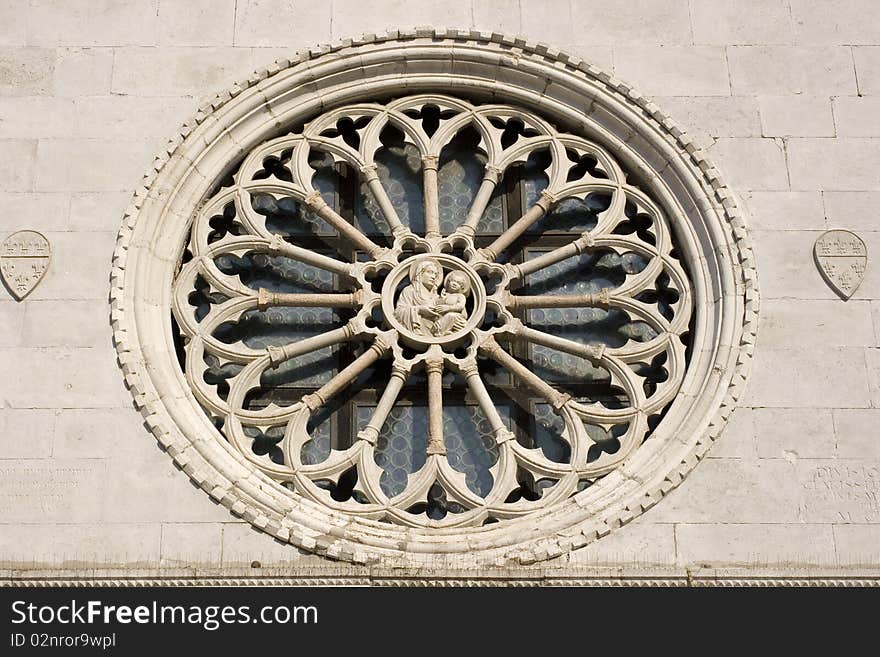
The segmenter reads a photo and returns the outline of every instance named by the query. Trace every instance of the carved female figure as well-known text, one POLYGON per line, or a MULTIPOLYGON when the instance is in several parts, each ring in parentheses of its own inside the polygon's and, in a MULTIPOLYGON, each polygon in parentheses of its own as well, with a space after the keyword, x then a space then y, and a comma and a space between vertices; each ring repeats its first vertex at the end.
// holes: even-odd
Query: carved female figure
POLYGON ((426 259, 412 264, 409 271, 410 285, 403 289, 397 302, 394 313, 396 319, 408 329, 419 335, 432 335, 434 324, 441 315, 435 309, 440 299, 438 289, 442 276, 441 266, 434 259, 426 259))

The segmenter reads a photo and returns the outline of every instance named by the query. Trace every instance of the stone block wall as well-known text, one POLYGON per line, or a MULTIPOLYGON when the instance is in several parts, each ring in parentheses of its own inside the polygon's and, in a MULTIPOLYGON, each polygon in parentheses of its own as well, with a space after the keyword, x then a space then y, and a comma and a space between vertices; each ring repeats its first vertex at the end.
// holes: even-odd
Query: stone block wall
POLYGON ((880 577, 880 42, 880 4, 869 0, 639 0, 610 4, 557 0, 450 0, 418 3, 384 0, 0 0, 0 239, 21 228, 44 232, 52 244, 54 260, 40 287, 22 303, 0 297, 0 577, 166 577, 246 575, 392 577, 307 555, 257 532, 194 487, 148 434, 125 389, 111 341, 108 298, 111 254, 123 210, 154 155, 182 122, 217 91, 297 49, 360 33, 422 24, 504 31, 547 42, 602 66, 648 95, 699 139, 745 207, 754 243, 762 300, 758 346, 748 389, 722 438, 679 488, 631 524, 577 552, 497 577, 554 578, 647 574, 660 578, 880 577), (828 228, 850 228, 863 238, 870 254, 866 277, 853 298, 844 303, 824 284, 811 258, 814 240, 828 228))

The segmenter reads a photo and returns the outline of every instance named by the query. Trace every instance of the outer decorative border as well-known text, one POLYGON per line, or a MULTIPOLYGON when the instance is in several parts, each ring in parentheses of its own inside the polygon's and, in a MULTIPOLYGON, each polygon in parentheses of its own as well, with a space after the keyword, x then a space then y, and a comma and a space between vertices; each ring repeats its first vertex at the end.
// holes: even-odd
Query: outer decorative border
MULTIPOLYGON (((457 567, 465 563, 500 566, 535 563, 583 546, 607 534, 654 506, 695 467, 721 432, 743 390, 751 363, 756 337, 759 298, 753 254, 747 230, 733 198, 717 171, 682 128, 650 101, 625 84, 596 67, 546 45, 497 33, 465 30, 421 28, 366 35, 301 52, 292 60, 281 60, 226 90, 205 106, 171 140, 145 176, 124 216, 113 257, 110 295, 113 336, 125 382, 149 428, 179 466, 214 499, 259 528, 281 540, 329 557, 363 564, 381 562, 383 566, 442 568, 452 556, 457 567), (455 44, 482 44, 505 51, 515 75, 518 63, 532 61, 582 77, 584 82, 603 88, 610 99, 640 113, 642 119, 676 150, 690 170, 701 173, 700 185, 708 195, 697 209, 721 214, 727 249, 716 257, 729 260, 727 275, 735 278, 736 294, 724 302, 736 303, 739 343, 720 346, 732 368, 715 365, 715 385, 728 381, 723 399, 710 402, 719 406, 695 437, 677 440, 681 462, 660 481, 640 481, 637 470, 616 474, 625 485, 635 486, 638 498, 599 517, 573 525, 564 518, 542 517, 538 524, 539 532, 519 544, 499 547, 476 540, 455 554, 437 555, 415 553, 406 551, 407 545, 389 542, 386 549, 362 544, 345 529, 325 522, 325 532, 299 527, 253 496, 255 491, 267 497, 266 482, 220 472, 192 449, 192 442, 181 435, 152 385, 150 367, 144 361, 135 335, 134 310, 126 304, 125 279, 130 247, 147 248, 132 242, 138 216, 147 204, 159 202, 174 190, 151 187, 170 168, 195 165, 180 158, 179 149, 195 130, 212 126, 212 113, 226 107, 231 100, 275 74, 290 69, 310 71, 312 61, 363 46, 413 42, 452 44, 453 60, 455 44)), ((636 133, 630 133, 629 141, 655 148, 636 133)), ((571 504, 564 510, 571 516, 571 504)))
POLYGON ((816 569, 812 572, 788 568, 736 569, 706 568, 693 571, 682 569, 637 569, 621 572, 606 568, 573 572, 546 571, 534 573, 478 576, 453 574, 449 576, 429 578, 389 572, 347 576, 269 574, 265 575, 208 573, 198 574, 159 575, 144 573, 130 576, 106 575, 83 578, 65 574, 54 577, 21 577, 14 579, 0 579, 0 587, 38 588, 43 587, 95 587, 108 588, 186 586, 239 586, 328 587, 332 586, 413 587, 447 588, 452 587, 488 588, 567 587, 696 587, 880 587, 880 573, 877 569, 855 568, 816 569))

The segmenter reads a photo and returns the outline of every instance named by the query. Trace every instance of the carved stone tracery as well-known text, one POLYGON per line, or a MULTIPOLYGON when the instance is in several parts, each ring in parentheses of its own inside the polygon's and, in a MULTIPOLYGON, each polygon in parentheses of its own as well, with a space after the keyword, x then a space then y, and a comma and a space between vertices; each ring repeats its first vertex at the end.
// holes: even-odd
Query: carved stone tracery
POLYGON ((233 86, 206 105, 157 158, 127 211, 114 256, 110 295, 114 338, 125 380, 147 425, 178 466, 217 502, 278 539, 335 559, 423 569, 436 563, 458 568, 527 564, 556 557, 606 535, 654 506, 694 468, 721 432, 748 376, 757 326, 758 292, 748 232, 718 172, 676 123, 651 101, 593 65, 539 43, 477 31, 418 29, 369 35, 300 53, 233 86), (486 424, 494 461, 490 488, 444 475, 467 451, 444 436, 435 411, 414 482, 409 476, 405 493, 434 505, 441 499, 449 512, 441 521, 402 507, 402 492, 364 491, 379 472, 358 474, 356 495, 342 502, 333 499, 334 468, 350 458, 367 467, 398 467, 380 455, 385 429, 414 415, 394 402, 414 382, 439 393, 444 413, 449 377, 455 377, 479 409, 496 408, 502 423, 486 424), (534 118, 503 132, 503 152, 488 153, 493 136, 478 135, 472 146, 484 153, 484 170, 469 208, 453 211, 443 204, 442 153, 425 151, 443 128, 404 131, 381 98, 411 94, 399 103, 444 96, 450 109, 431 113, 436 124, 473 121, 477 112, 493 106, 534 118), (485 290, 486 310, 476 312, 472 293, 462 334, 404 336, 383 304, 382 281, 399 273, 403 287, 409 282, 403 261, 418 256, 455 261, 462 271, 473 270, 485 290), (496 363, 545 399, 532 413, 542 426, 561 425, 574 449, 562 460, 521 444, 489 393, 486 365, 496 363), (531 202, 513 217, 503 216, 494 196, 519 146, 540 140, 556 154, 591 146, 571 181, 548 164, 547 186, 532 189, 531 202), (388 374, 381 395, 344 450, 316 450, 309 420, 347 390, 352 377, 382 365, 388 374), (425 209, 421 227, 383 191, 383 169, 363 145, 376 137, 371 120, 402 129, 407 162, 419 171, 425 209), (578 181, 595 186, 624 208, 607 203, 594 208, 597 221, 574 240, 514 262, 506 261, 520 238, 591 195, 578 181), (549 349, 584 364, 571 372, 607 371, 607 383, 621 392, 615 404, 588 405, 513 355, 523 345, 552 365, 549 349), (382 234, 364 232, 319 191, 322 174, 302 168, 312 152, 327 152, 333 167, 353 170, 369 193, 365 206, 382 234), (254 382, 272 384, 287 366, 343 347, 350 356, 333 376, 310 375, 311 387, 295 404, 250 406, 254 382), (649 340, 580 342, 549 328, 560 314, 598 311, 619 312, 649 340), (560 275, 562 258, 582 258, 587 267, 599 266, 599 251, 612 252, 624 275, 613 285, 592 288, 576 276, 564 291, 547 286, 548 271, 560 275), (295 203, 316 235, 337 235, 346 255, 303 245, 265 222, 268 205, 287 211, 295 203), (256 317, 275 327, 297 312, 327 324, 327 330, 281 342, 230 339, 256 317), (647 426, 651 437, 609 453, 597 431, 575 436, 584 414, 596 412, 604 423, 647 426), (301 263, 302 290, 256 289, 243 276, 243 262, 276 269, 289 260, 301 263), (511 460, 557 480, 533 499, 498 494, 511 460), (335 124, 329 116, 345 109, 362 112, 350 126, 335 124), (586 467, 611 466, 605 475, 583 469, 583 449, 592 444, 586 467), (338 326, 331 320, 337 312, 350 318, 338 326), (596 474, 570 489, 573 478, 596 474), (293 175, 311 174, 311 186, 293 175))
POLYGON ((649 417, 658 416, 678 392, 685 370, 685 334, 691 315, 690 283, 673 252, 672 236, 664 213, 650 197, 631 183, 613 157, 598 144, 560 131, 532 112, 504 104, 474 105, 447 95, 415 95, 387 103, 345 106, 325 113, 296 133, 269 140, 246 156, 231 185, 220 189, 196 215, 189 244, 191 257, 174 280, 174 316, 186 340, 186 379, 206 411, 222 419, 225 436, 254 466, 314 501, 351 514, 413 526, 470 526, 525 515, 560 502, 619 466, 646 438, 649 417), (375 447, 408 375, 424 371, 427 381, 428 438, 425 465, 409 475, 404 489, 390 494, 383 486, 375 447), (444 439, 443 373, 461 374, 493 436, 498 454, 490 470, 491 490, 479 494, 449 462, 444 439), (353 381, 382 358, 392 358, 395 370, 365 427, 347 449, 335 449, 317 462, 303 461, 304 447, 315 438, 309 422, 353 381), (569 458, 552 460, 540 448, 517 443, 488 393, 477 361, 493 360, 557 414, 569 458), (241 321, 247 313, 280 308, 349 308, 356 313, 346 324, 303 340, 260 350, 216 337, 218 327, 241 321), (246 399, 270 371, 290 359, 346 342, 361 343, 360 355, 316 390, 291 405, 249 409, 246 399), (439 223, 437 163, 445 147, 466 127, 477 130, 486 173, 470 207, 455 230, 443 235, 439 223), (390 230, 386 248, 356 228, 321 198, 310 162, 317 152, 361 173, 390 230), (393 125, 421 154, 425 233, 419 234, 401 219, 381 179, 373 174, 385 126, 393 125), (532 206, 482 249, 475 246, 481 217, 504 173, 539 151, 549 152, 548 183, 532 206), (516 292, 536 274, 579 255, 595 253, 636 257, 639 263, 618 286, 593 293, 539 295, 516 292), (340 291, 297 295, 252 288, 218 267, 219 258, 278 255, 337 275, 340 291), (256 195, 269 195, 279 202, 291 198, 306 205, 365 257, 351 263, 296 246, 298 240, 271 232, 265 216, 254 209, 256 195), (577 399, 547 381, 510 352, 516 343, 539 346, 606 371, 626 402, 610 407, 594 399, 577 399), (523 234, 566 199, 585 201, 598 193, 608 200, 594 228, 537 257, 516 264, 499 262, 523 234), (618 346, 563 337, 528 325, 532 309, 599 308, 621 311, 648 330, 618 346), (237 366, 225 399, 208 376, 208 356, 220 367, 237 366), (201 318, 189 302, 194 290, 205 284, 221 299, 201 318), (210 220, 231 205, 240 229, 216 239, 210 220), (280 459, 254 449, 255 439, 273 430, 283 432, 280 459), (351 500, 338 501, 327 491, 354 467, 358 479, 351 500), (522 485, 522 473, 541 483, 539 498, 530 500, 513 495, 522 485), (445 497, 443 519, 417 511, 439 494, 445 497), (648 387, 645 372, 662 356, 666 375, 648 387), (663 306, 652 298, 659 277, 665 277, 671 300, 663 306), (636 215, 651 224, 646 234, 619 230, 636 215), (513 120, 524 126, 512 143, 504 133, 513 120), (595 452, 612 432, 620 447, 595 452), (423 117, 431 111, 443 118, 429 131, 423 117), (371 282, 384 276, 380 292, 371 282), (490 294, 484 284, 495 281, 490 294))

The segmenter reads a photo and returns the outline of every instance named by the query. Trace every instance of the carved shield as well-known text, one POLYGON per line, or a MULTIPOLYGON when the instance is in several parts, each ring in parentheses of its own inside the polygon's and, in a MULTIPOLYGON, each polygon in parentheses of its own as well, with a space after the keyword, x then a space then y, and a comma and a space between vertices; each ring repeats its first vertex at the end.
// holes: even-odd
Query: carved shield
POLYGON ((865 243, 855 234, 846 230, 831 230, 822 234, 816 241, 814 248, 814 256, 820 272, 828 285, 840 296, 845 300, 849 299, 859 286, 864 278, 867 264, 867 251, 865 243))
POLYGON ((4 241, 0 255, 0 273, 5 284, 16 300, 20 301, 33 291, 48 269, 51 257, 50 245, 46 237, 36 231, 24 230, 12 234, 4 241))

